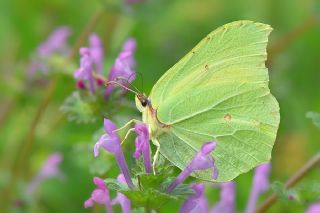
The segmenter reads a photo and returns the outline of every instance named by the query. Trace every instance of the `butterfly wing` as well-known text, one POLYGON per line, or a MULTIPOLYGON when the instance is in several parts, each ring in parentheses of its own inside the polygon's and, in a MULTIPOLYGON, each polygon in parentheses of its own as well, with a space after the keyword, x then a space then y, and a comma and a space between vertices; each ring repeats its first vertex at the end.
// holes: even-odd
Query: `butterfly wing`
MULTIPOLYGON (((238 21, 223 26, 212 32, 204 39, 188 54, 161 77, 152 90, 150 96, 153 107, 157 109, 157 116, 160 121, 171 126, 170 132, 159 137, 161 153, 177 166, 183 169, 203 143, 214 140, 218 142, 214 155, 220 174, 217 181, 221 182, 228 181, 262 163, 270 160, 271 153, 279 123, 279 109, 277 101, 270 93, 268 86, 268 73, 265 67, 267 39, 271 29, 268 25, 246 21, 238 21)), ((211 180, 210 174, 206 171, 195 175, 204 179, 211 180)))
POLYGON ((266 47, 269 34, 272 30, 269 25, 262 24, 249 21, 237 21, 225 25, 215 30, 208 35, 185 56, 164 74, 157 82, 152 89, 150 95, 153 107, 157 109, 160 103, 164 103, 166 99, 176 95, 179 93, 184 93, 188 90, 192 90, 205 85, 223 81, 233 81, 239 77, 244 81, 257 82, 261 81, 268 82, 268 75, 265 67, 266 53, 266 47))

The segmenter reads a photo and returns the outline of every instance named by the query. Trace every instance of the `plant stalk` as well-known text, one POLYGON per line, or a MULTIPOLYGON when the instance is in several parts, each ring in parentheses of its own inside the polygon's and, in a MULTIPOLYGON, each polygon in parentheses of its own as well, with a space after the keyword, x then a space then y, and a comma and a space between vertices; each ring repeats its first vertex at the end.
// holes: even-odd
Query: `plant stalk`
MULTIPOLYGON (((309 172, 313 169, 320 164, 320 153, 318 153, 301 168, 292 176, 289 178, 285 184, 285 186, 287 189, 292 187, 296 184, 309 172)), ((255 211, 255 213, 260 213, 264 212, 270 208, 277 200, 277 197, 275 193, 274 193, 263 202, 255 211)))

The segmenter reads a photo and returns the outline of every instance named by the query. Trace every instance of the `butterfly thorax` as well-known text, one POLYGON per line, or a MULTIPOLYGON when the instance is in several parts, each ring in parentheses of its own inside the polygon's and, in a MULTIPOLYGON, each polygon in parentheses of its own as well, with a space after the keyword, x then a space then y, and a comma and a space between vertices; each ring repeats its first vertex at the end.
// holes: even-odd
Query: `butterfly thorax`
POLYGON ((138 95, 137 97, 136 95, 136 105, 138 109, 142 114, 142 120, 144 124, 148 125, 150 137, 152 139, 156 138, 163 133, 167 131, 170 127, 171 126, 161 123, 158 119, 157 114, 157 110, 152 107, 151 100, 149 100, 146 96, 142 95, 138 95))

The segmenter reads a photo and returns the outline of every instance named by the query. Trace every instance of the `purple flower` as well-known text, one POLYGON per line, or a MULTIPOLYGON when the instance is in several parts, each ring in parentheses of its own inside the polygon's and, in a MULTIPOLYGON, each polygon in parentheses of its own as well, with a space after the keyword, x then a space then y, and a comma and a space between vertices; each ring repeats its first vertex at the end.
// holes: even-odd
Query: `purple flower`
POLYGON ((103 45, 101 39, 95 34, 91 34, 89 37, 89 45, 92 61, 95 67, 96 72, 101 75, 102 74, 103 66, 103 62, 104 54, 103 45))
POLYGON ((308 209, 307 208, 306 213, 319 213, 320 211, 320 203, 315 203, 311 205, 310 205, 308 209))
MULTIPOLYGON (((121 83, 125 85, 132 82, 135 78, 136 76, 135 69, 134 71, 135 65, 134 54, 136 47, 136 43, 135 39, 131 38, 124 43, 122 50, 116 59, 114 64, 111 68, 110 73, 109 71, 108 81, 119 81, 119 83, 121 83), (123 79, 127 79, 124 83, 123 79)), ((113 89, 113 85, 109 85, 106 90, 106 96, 110 95, 113 89)))
POLYGON ((203 184, 194 184, 190 187, 194 190, 195 193, 190 195, 185 201, 182 205, 179 211, 181 213, 198 213, 202 212, 203 213, 207 213, 208 211, 208 204, 204 193, 204 189, 205 189, 203 184))
POLYGON ((95 80, 93 75, 92 60, 91 56, 89 55, 91 54, 89 49, 87 48, 80 48, 80 50, 79 52, 81 56, 79 69, 75 71, 74 76, 77 79, 84 80, 88 80, 89 82, 89 86, 90 90, 94 95, 95 91, 95 80))
POLYGON ((29 64, 28 71, 28 76, 31 81, 34 77, 34 76, 37 71, 41 71, 46 74, 50 71, 49 70, 48 59, 54 54, 60 54, 67 55, 69 51, 69 47, 67 43, 67 40, 71 33, 70 29, 67 27, 59 27, 53 32, 45 42, 41 43, 37 49, 37 56, 31 59, 31 63, 29 64))
POLYGON ((121 148, 121 142, 119 137, 116 131, 116 127, 114 123, 107 119, 104 119, 104 126, 106 133, 100 137, 99 141, 95 144, 94 149, 94 155, 96 158, 99 154, 99 148, 101 147, 107 151, 115 155, 117 162, 122 174, 123 174, 128 185, 132 189, 133 185, 129 172, 128 168, 123 152, 121 148))
POLYGON ((209 211, 212 213, 234 213, 235 211, 235 183, 231 181, 232 182, 227 182, 219 184, 219 185, 221 189, 220 196, 220 201, 209 211))
POLYGON ((84 202, 84 206, 85 208, 92 207, 94 203, 94 202, 100 204, 105 205, 108 212, 110 213, 114 212, 113 211, 110 198, 109 191, 103 179, 96 177, 95 178, 94 176, 93 181, 96 186, 96 189, 94 189, 89 199, 84 202))
POLYGON ((168 188, 167 190, 169 193, 173 191, 176 186, 183 182, 188 176, 190 176, 193 171, 198 170, 205 170, 211 168, 213 169, 212 176, 213 179, 216 179, 218 175, 218 171, 215 165, 215 161, 211 153, 215 148, 217 143, 213 142, 207 142, 202 146, 200 150, 186 167, 173 182, 168 188))
POLYGON ((264 163, 266 164, 262 164, 255 169, 255 172, 253 180, 253 184, 252 186, 250 195, 246 210, 246 213, 253 213, 255 209, 256 203, 260 194, 266 191, 269 187, 269 175, 271 168, 271 163, 264 163))
POLYGON ((46 41, 41 44, 40 45, 37 50, 39 55, 40 56, 45 58, 50 56, 55 53, 67 54, 69 50, 69 48, 67 44, 67 40, 71 33, 70 29, 67 27, 59 27, 52 33, 46 41))
POLYGON ((135 150, 134 154, 134 158, 139 158, 142 154, 143 156, 144 163, 146 170, 147 174, 152 172, 151 159, 151 154, 149 140, 149 133, 148 129, 146 125, 142 123, 137 123, 135 126, 135 131, 137 134, 138 135, 135 141, 136 150, 135 150))
MULTIPOLYGON (((122 211, 124 213, 131 213, 131 203, 130 201, 126 196, 119 192, 117 192, 117 194, 116 198, 112 201, 112 205, 119 204, 121 205, 122 211)), ((124 174, 120 174, 117 178, 118 181, 122 183, 126 183, 125 179, 123 175, 124 174)))
POLYGON ((48 158, 43 164, 40 170, 36 176, 33 179, 29 185, 27 189, 28 193, 31 194, 35 191, 38 186, 46 179, 53 177, 58 177, 62 178, 64 177, 60 170, 59 171, 59 166, 63 159, 63 156, 59 153, 53 153, 55 154, 51 154, 48 158))

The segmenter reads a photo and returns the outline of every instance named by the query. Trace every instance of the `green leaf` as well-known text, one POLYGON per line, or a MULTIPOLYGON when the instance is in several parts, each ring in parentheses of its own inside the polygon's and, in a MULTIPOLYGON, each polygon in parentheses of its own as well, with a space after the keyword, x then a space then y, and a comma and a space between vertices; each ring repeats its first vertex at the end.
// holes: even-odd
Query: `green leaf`
POLYGON ((276 182, 272 183, 271 188, 275 193, 280 200, 285 202, 292 201, 300 201, 299 196, 296 190, 292 189, 286 189, 286 188, 283 183, 282 183, 278 181, 274 181, 276 182))
POLYGON ((170 201, 175 200, 184 199, 188 195, 192 193, 192 191, 187 184, 183 184, 179 185, 172 193, 168 194, 166 190, 168 186, 172 181, 174 177, 168 178, 162 175, 145 174, 137 177, 136 184, 139 188, 130 189, 126 184, 120 183, 114 179, 105 179, 105 182, 109 188, 109 189, 114 190, 123 194, 126 195, 131 202, 134 207, 145 207, 153 209, 157 209, 161 207, 170 201))
POLYGON ((72 93, 72 95, 67 98, 64 103, 60 109, 60 110, 68 115, 68 120, 72 121, 74 120, 79 123, 86 123, 93 122, 96 120, 95 113, 95 106, 94 108, 95 97, 93 96, 88 96, 86 99, 82 98, 79 91, 76 91, 72 93))
POLYGON ((312 121, 316 127, 317 126, 319 129, 320 127, 320 113, 316 112, 315 112, 310 111, 306 113, 306 117, 312 119, 312 121))
POLYGON ((108 178, 104 180, 107 185, 109 189, 119 192, 129 191, 130 190, 128 186, 126 184, 118 182, 116 179, 108 178))

